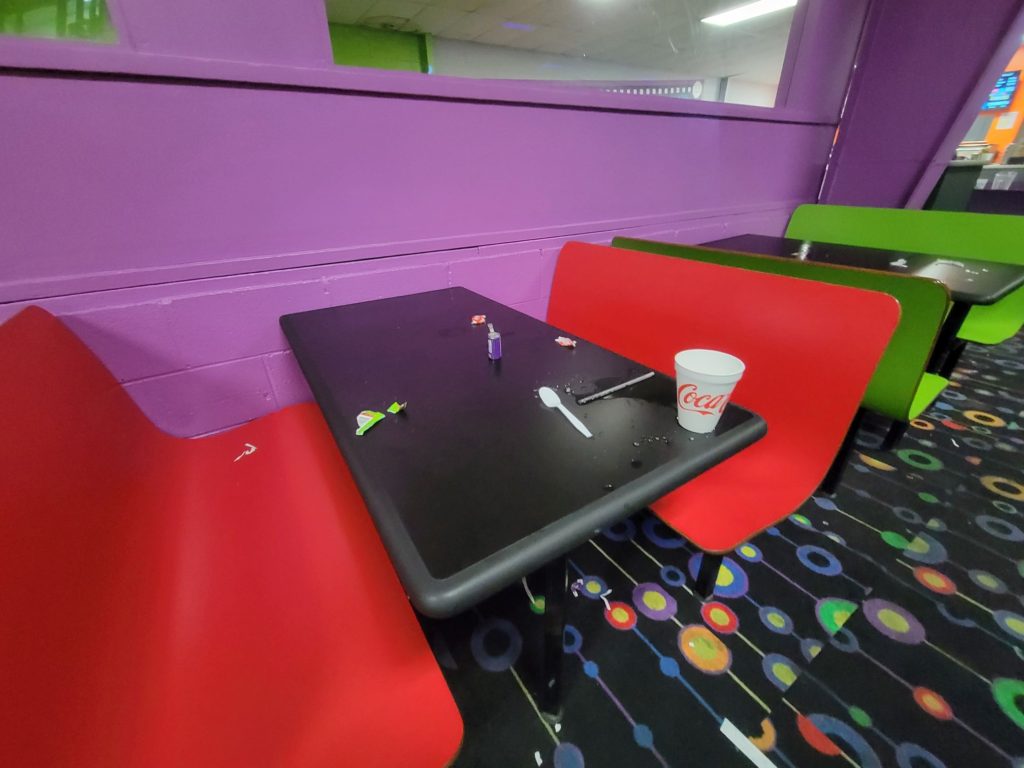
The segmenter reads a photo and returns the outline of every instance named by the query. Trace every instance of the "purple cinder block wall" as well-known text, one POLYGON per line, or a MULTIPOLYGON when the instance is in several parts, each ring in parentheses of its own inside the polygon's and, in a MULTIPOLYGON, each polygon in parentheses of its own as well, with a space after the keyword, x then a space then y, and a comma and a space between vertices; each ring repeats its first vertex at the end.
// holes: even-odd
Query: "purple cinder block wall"
POLYGON ((865 26, 865 37, 852 81, 838 141, 823 188, 822 203, 888 207, 921 207, 977 114, 978 109, 1024 33, 1024 0, 873 0, 865 26))
POLYGON ((481 84, 425 81, 420 76, 343 72, 332 67, 320 0, 206 3, 191 0, 169 20, 158 0, 110 0, 122 41, 116 48, 25 40, 0 40, 0 103, 3 116, 0 199, 0 320, 35 302, 60 315, 106 363, 152 419, 171 434, 194 435, 224 428, 310 397, 277 324, 284 313, 460 284, 543 318, 559 246, 570 238, 606 243, 616 234, 695 243, 742 232, 781 233, 794 206, 815 200, 866 3, 809 0, 793 33, 806 39, 785 83, 788 110, 729 109, 659 114, 645 100, 632 111, 565 107, 552 98, 480 99, 481 84), (381 84, 397 92, 390 95, 359 92, 381 84), (233 25, 235 17, 261 21, 233 25))

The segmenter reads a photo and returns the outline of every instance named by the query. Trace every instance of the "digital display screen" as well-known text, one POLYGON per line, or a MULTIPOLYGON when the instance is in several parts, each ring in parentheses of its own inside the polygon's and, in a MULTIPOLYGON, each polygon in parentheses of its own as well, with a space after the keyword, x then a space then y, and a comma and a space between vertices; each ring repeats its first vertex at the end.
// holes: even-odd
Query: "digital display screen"
POLYGON ((992 90, 982 108, 982 110, 994 110, 1003 109, 1009 107, 1019 83, 1021 71, 1005 72, 999 77, 995 86, 992 90))

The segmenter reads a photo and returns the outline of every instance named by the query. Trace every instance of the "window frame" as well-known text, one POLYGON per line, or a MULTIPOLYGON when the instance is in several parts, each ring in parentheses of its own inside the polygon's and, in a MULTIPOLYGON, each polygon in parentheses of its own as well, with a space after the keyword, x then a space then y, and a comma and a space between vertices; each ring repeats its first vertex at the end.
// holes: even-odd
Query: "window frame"
POLYGON ((106 0, 108 13, 118 37, 115 43, 101 43, 73 38, 58 39, 0 36, 0 72, 17 75, 17 70, 57 71, 78 75, 153 77, 191 80, 230 85, 280 87, 450 101, 462 101, 596 111, 821 124, 833 124, 836 119, 817 111, 789 106, 790 89, 804 39, 809 0, 800 0, 795 8, 774 107, 664 97, 656 95, 611 93, 554 81, 533 81, 469 78, 335 65, 325 15, 317 65, 305 66, 207 58, 141 51, 134 45, 123 5, 127 0, 106 0))

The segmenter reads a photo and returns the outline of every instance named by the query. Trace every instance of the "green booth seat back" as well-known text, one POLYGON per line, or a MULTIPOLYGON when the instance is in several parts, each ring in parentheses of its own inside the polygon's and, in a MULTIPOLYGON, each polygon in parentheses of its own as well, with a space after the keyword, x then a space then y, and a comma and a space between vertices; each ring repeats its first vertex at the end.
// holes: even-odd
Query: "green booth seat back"
MULTIPOLYGON (((926 253, 950 258, 977 259, 1024 265, 1024 216, 808 204, 800 206, 794 211, 786 232, 787 237, 870 247, 926 253)), ((1014 336, 1024 324, 1024 288, 1020 288, 991 306, 973 306, 958 335, 961 339, 982 344, 998 344, 1014 336)))
MULTIPOLYGON (((944 286, 932 280, 783 259, 690 246, 617 237, 611 243, 616 247, 800 278, 879 291, 893 296, 901 305, 900 322, 869 384, 863 400, 864 407, 886 417, 900 421, 908 421, 923 412, 948 384, 946 379, 924 371, 949 304, 949 295, 944 286)), ((728 307, 728 297, 723 297, 723 308, 728 307)), ((851 328, 849 333, 856 334, 857 328, 851 328)))

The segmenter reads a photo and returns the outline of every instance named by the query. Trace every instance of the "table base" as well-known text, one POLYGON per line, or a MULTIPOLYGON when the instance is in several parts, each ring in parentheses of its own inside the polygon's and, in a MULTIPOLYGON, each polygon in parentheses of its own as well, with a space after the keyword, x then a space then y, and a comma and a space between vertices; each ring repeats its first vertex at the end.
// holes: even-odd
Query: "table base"
POLYGON ((835 458, 819 488, 819 492, 829 496, 834 496, 846 467, 851 453, 856 443, 856 437, 865 415, 865 408, 858 408, 835 458))
POLYGON ((971 308, 968 304, 961 302, 954 302, 948 314, 939 331, 932 354, 927 366, 927 372, 949 376, 957 359, 953 359, 953 364, 949 365, 947 361, 955 352, 957 335, 971 308))
POLYGON ((562 719, 562 704, 564 655, 563 637, 564 633, 568 586, 567 557, 563 555, 543 567, 539 573, 542 582, 545 601, 543 619, 543 644, 540 668, 534 675, 538 692, 538 701, 543 717, 554 724, 562 719))
POLYGON ((713 553, 703 552, 693 590, 702 601, 709 599, 713 594, 724 555, 719 553, 713 553))
POLYGON ((955 346, 947 353, 939 371, 939 375, 949 380, 967 346, 967 341, 959 340, 955 346))

